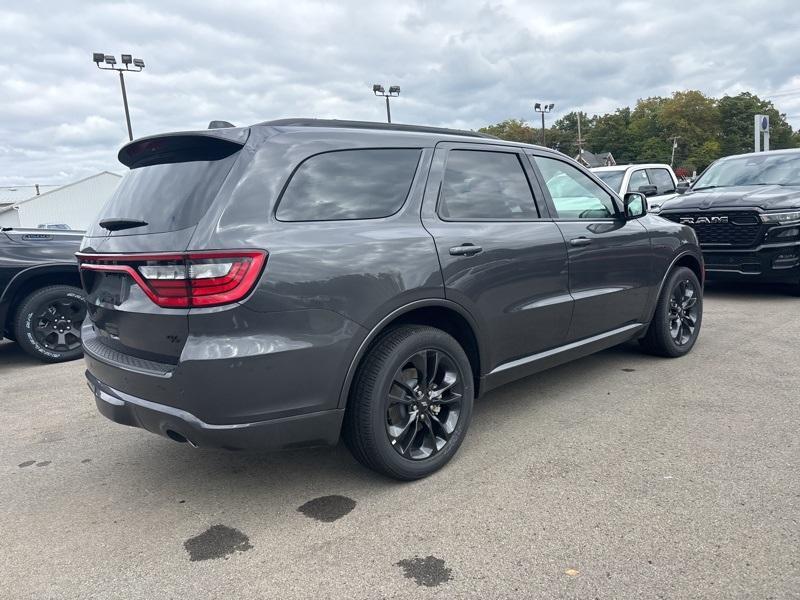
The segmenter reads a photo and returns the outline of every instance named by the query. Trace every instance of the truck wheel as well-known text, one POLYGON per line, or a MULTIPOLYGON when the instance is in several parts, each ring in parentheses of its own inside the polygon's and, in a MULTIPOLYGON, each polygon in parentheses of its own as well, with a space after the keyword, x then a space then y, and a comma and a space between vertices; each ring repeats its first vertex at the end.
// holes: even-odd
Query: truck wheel
POLYGON ((649 353, 661 356, 675 358, 687 354, 695 344, 701 327, 703 308, 702 287, 695 273, 689 268, 679 267, 669 274, 660 295, 653 318, 646 334, 640 341, 643 348, 649 353))
POLYGON ((344 426, 344 440, 357 460, 369 468, 399 480, 415 480, 431 474, 447 463, 457 451, 466 434, 472 413, 474 388, 470 363, 463 349, 455 339, 441 330, 425 326, 403 326, 386 333, 375 342, 358 370, 348 403, 344 426))
POLYGON ((80 288, 67 285, 53 285, 36 290, 25 297, 16 312, 14 320, 14 333, 19 344, 27 353, 46 362, 59 362, 77 359, 82 356, 80 333, 81 324, 86 314, 86 307, 83 293, 80 288))

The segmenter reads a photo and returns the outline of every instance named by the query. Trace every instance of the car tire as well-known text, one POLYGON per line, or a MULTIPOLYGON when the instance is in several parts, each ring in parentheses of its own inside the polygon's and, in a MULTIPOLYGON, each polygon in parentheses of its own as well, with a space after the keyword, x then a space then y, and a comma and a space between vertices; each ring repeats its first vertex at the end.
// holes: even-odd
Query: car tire
POLYGON ((703 289, 696 274, 688 267, 678 267, 669 273, 660 294, 653 318, 645 335, 640 341, 643 348, 648 352, 655 355, 672 358, 683 356, 691 351, 698 337, 702 323, 703 307, 703 289))
POLYGON ((83 351, 80 342, 80 326, 86 314, 86 307, 83 291, 79 288, 67 285, 52 285, 34 291, 24 298, 15 313, 13 328, 17 343, 28 354, 46 362, 62 362, 81 358, 83 351))
POLYGON ((471 418, 474 399, 474 386, 472 370, 468 357, 458 342, 444 331, 432 327, 408 325, 395 328, 383 334, 371 345, 356 374, 346 410, 343 435, 346 444, 356 459, 366 467, 398 480, 416 480, 430 475, 445 465, 456 453, 466 434, 471 418))

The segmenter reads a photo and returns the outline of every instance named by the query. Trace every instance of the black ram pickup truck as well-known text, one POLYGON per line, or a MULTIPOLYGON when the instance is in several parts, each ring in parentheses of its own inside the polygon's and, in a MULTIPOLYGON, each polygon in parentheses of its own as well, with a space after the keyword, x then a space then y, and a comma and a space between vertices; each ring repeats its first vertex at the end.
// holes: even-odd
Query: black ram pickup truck
POLYGON ((86 310, 75 253, 79 248, 83 232, 34 229, 2 229, 0 233, 0 321, 2 336, 15 341, 28 353, 46 362, 60 362, 78 358, 82 355, 80 329, 86 310))
POLYGON ((693 227, 697 235, 703 252, 708 279, 784 283, 790 284, 794 292, 800 294, 800 148, 738 155, 720 159, 707 168, 686 193, 664 203, 659 213, 664 218, 693 227))

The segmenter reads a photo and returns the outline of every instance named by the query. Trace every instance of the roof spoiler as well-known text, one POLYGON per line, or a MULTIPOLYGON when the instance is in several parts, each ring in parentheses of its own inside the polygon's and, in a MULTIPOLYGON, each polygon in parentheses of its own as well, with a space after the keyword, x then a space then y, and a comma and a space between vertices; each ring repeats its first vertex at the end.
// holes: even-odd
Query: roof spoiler
POLYGON ((249 136, 250 128, 221 128, 210 130, 171 133, 146 137, 135 140, 122 147, 118 154, 119 162, 132 169, 151 165, 198 161, 211 161, 223 159, 240 150, 245 144, 249 136))

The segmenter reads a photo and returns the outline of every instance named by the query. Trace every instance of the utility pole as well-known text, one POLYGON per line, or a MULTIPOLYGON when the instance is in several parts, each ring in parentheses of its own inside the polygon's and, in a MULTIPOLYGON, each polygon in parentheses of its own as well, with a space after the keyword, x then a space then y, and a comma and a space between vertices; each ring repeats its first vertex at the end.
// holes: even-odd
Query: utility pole
POLYGON ((134 58, 129 54, 121 54, 121 62, 125 68, 116 67, 116 58, 112 55, 107 55, 103 53, 93 53, 93 60, 99 69, 104 70, 111 70, 118 71, 119 75, 127 129, 129 137, 129 140, 133 141, 132 129, 128 104, 126 89, 124 79, 124 72, 141 72, 145 66, 143 59, 134 58), (101 66, 101 63, 106 63, 106 67, 101 66), (129 67, 133 65, 133 70, 129 67))
POLYGON ((672 151, 671 156, 670 167, 673 167, 675 151, 677 147, 677 141, 682 136, 673 136, 672 141, 673 139, 672 151))
POLYGON ((582 152, 582 147, 583 141, 581 133, 581 113, 579 110, 577 113, 577 125, 578 133, 577 142, 579 153, 579 156, 582 152))
POLYGON ((385 97, 386 104, 387 122, 391 123, 390 101, 390 97, 396 97, 400 95, 400 86, 390 86, 387 94, 382 84, 373 84, 373 92, 375 96, 385 97))

